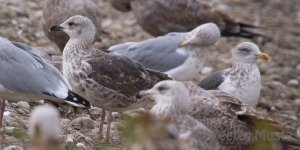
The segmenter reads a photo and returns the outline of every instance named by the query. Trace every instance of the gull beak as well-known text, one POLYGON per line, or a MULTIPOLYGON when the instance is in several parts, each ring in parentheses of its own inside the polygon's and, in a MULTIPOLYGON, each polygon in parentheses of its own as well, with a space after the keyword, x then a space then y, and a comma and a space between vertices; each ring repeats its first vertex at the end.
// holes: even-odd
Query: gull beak
POLYGON ((136 96, 137 100, 138 99, 146 97, 150 97, 152 94, 151 90, 143 90, 145 91, 140 91, 136 96))
POLYGON ((179 44, 179 47, 183 47, 188 45, 191 44, 191 43, 193 39, 193 37, 192 37, 188 39, 183 41, 179 44))
POLYGON ((54 31, 61 31, 65 28, 59 25, 53 25, 49 28, 49 32, 54 31))
POLYGON ((264 53, 260 53, 256 55, 259 59, 267 60, 271 60, 271 58, 268 54, 264 53))

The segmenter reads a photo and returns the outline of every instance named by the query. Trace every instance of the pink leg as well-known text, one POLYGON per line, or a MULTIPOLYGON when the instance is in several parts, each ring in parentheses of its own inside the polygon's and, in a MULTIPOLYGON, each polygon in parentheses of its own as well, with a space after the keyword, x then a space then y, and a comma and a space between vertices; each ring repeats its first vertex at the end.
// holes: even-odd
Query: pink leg
POLYGON ((110 130, 112 120, 113 116, 112 118, 112 112, 109 111, 108 114, 109 114, 107 122, 107 128, 106 137, 105 141, 108 142, 109 142, 110 130))
POLYGON ((3 115, 5 108, 5 100, 0 100, 0 106, 1 104, 0 109, 0 127, 2 127, 3 116, 4 114, 3 115))
POLYGON ((103 137, 103 132, 102 134, 103 128, 103 127, 105 120, 105 114, 106 116, 105 111, 106 110, 102 109, 102 113, 100 119, 100 124, 99 131, 99 135, 100 141, 103 137))

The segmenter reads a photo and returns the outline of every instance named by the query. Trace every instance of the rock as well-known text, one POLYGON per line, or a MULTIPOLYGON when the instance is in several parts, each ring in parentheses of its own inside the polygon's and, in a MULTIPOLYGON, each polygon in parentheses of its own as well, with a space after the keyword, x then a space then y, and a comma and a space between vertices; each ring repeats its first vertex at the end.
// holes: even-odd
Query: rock
POLYGON ((70 125, 69 123, 69 128, 78 130, 91 129, 95 128, 95 126, 93 120, 88 117, 81 117, 77 118, 71 121, 70 125))
POLYGON ((296 134, 299 139, 300 137, 300 127, 298 127, 297 132, 297 134, 296 134))
POLYGON ((61 117, 65 118, 74 117, 75 115, 74 111, 75 113, 75 111, 73 106, 67 105, 60 105, 58 108, 58 109, 62 116, 61 117))
POLYGON ((98 117, 100 117, 102 113, 102 109, 100 108, 94 107, 90 109, 89 108, 88 112, 90 116, 90 117, 92 120, 96 120, 100 118, 98 117))
POLYGON ((76 146, 77 150, 87 150, 87 147, 82 143, 77 143, 76 146))
POLYGON ((4 150, 23 150, 23 148, 19 146, 12 145, 10 146, 9 146, 3 149, 4 150))
POLYGON ((74 150, 75 148, 74 138, 73 135, 69 134, 68 133, 66 140, 65 149, 68 150, 74 150))
POLYGON ((204 66, 201 70, 201 74, 203 75, 207 75, 211 73, 212 73, 213 69, 212 67, 204 66))
POLYGON ((6 134, 11 134, 15 131, 15 127, 5 127, 4 130, 6 134))
POLYGON ((295 100, 293 101, 295 102, 293 102, 296 107, 300 108, 300 98, 295 100))
POLYGON ((17 108, 26 109, 24 110, 29 110, 30 108, 30 106, 28 102, 22 101, 20 101, 16 103, 17 108))
POLYGON ((296 79, 292 79, 288 81, 287 85, 296 87, 299 86, 299 81, 296 79))

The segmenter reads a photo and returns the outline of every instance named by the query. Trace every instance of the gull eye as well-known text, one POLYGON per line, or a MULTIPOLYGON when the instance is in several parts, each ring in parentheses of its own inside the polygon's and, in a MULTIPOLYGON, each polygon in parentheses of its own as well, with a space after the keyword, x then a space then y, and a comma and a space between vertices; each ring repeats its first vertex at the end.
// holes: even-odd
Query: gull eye
POLYGON ((243 48, 238 50, 241 52, 244 53, 249 53, 250 51, 250 50, 246 48, 243 48))
POLYGON ((159 86, 158 88, 159 92, 162 92, 168 89, 167 87, 163 86, 159 86))
POLYGON ((68 25, 70 26, 74 26, 76 24, 73 22, 69 22, 68 25))

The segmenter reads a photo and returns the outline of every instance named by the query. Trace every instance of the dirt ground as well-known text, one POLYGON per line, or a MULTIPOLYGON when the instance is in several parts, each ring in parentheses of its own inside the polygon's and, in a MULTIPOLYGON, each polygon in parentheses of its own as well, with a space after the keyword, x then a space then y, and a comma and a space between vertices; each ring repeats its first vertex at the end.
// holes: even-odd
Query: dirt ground
MULTIPOLYGON (((258 62, 261 69, 263 90, 262 90, 260 102, 257 109, 261 112, 271 117, 279 122, 286 128, 287 132, 296 133, 298 129, 300 135, 300 50, 300 0, 289 0, 285 1, 281 0, 226 0, 222 1, 214 0, 214 5, 220 9, 223 9, 239 20, 257 25, 262 26, 260 32, 269 37, 269 40, 255 39, 253 42, 257 43, 261 49, 272 57, 272 61, 268 62, 258 62)), ((58 48, 45 37, 42 28, 42 5, 40 0, 0 0, 0 36, 4 37, 8 39, 25 43, 35 46, 47 47, 53 50, 58 48)), ((105 31, 111 35, 104 37, 102 42, 94 45, 103 49, 118 43, 133 41, 139 41, 152 37, 140 28, 132 13, 125 13, 119 12, 110 7, 108 3, 103 0, 94 0, 97 4, 102 13, 103 22, 102 25, 105 31)), ((248 39, 234 38, 222 38, 214 55, 216 59, 209 64, 214 70, 218 70, 230 67, 230 48, 242 41, 249 41, 248 39)), ((5 118, 4 127, 17 127, 26 131, 28 126, 28 121, 29 112, 19 113, 15 104, 7 104, 6 111, 10 111, 11 115, 5 118)), ((0 139, 0 148, 12 145, 24 146, 26 140, 4 133, 0 139)), ((97 140, 93 134, 87 135, 80 135, 85 132, 74 131, 76 142, 83 142, 87 147, 91 147, 97 140), (84 136, 83 140, 78 140, 79 136, 84 136)), ((66 117, 65 121, 78 117, 85 117, 84 112, 78 115, 73 116, 71 115, 66 117)), ((113 141, 109 144, 108 149, 117 149, 113 141)), ((94 124, 99 124, 94 119, 94 124)), ((67 129, 62 131, 67 133, 67 129)), ((37 104, 30 104, 32 106, 37 104)))

